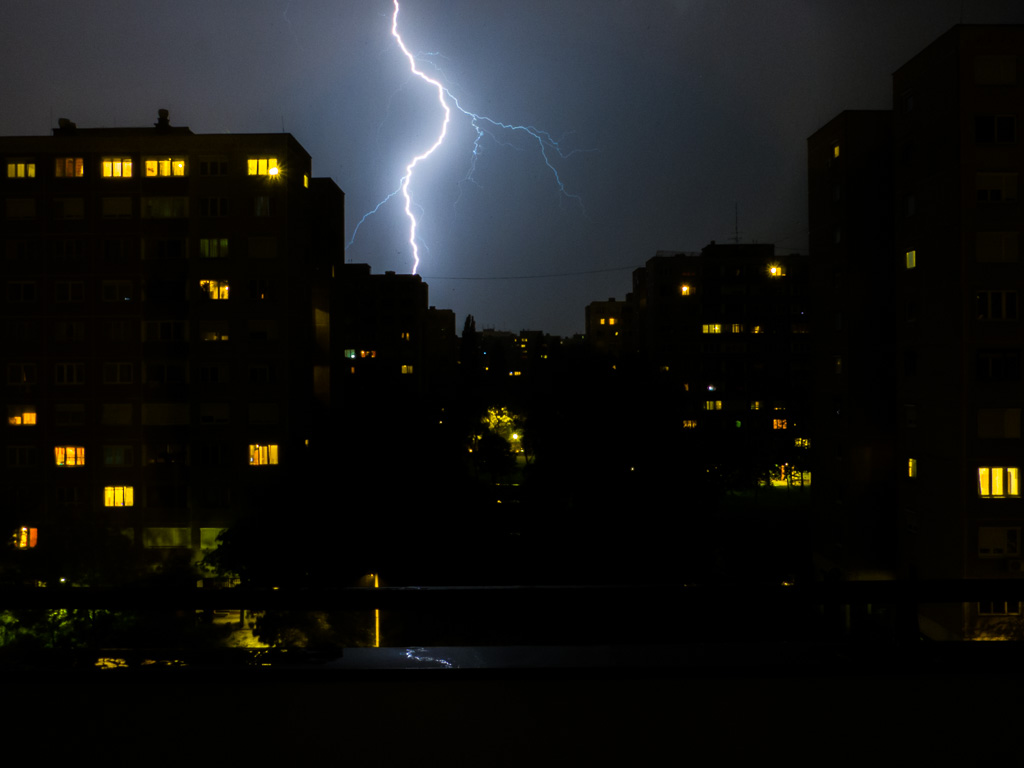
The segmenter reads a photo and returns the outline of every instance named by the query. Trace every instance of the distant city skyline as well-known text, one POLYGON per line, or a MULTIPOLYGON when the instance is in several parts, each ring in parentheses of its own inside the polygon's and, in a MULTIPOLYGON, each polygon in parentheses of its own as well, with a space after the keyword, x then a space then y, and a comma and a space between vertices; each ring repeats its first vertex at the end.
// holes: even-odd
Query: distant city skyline
MULTIPOLYGON (((586 304, 628 292, 631 272, 660 250, 698 250, 712 240, 775 243, 780 252, 807 251, 806 138, 843 109, 890 109, 892 71, 956 23, 1024 23, 1024 4, 1006 1, 804 2, 648 2, 636 7, 614 2, 589 3, 585 14, 570 0, 509 4, 404 0, 400 22, 403 37, 421 64, 441 67, 451 91, 467 109, 501 120, 536 126, 583 152, 553 163, 582 206, 560 194, 545 166, 526 143, 511 147, 485 137, 476 166, 476 185, 466 182, 475 132, 465 119, 453 121, 450 150, 424 163, 416 192, 424 213, 420 274, 430 285, 430 304, 455 310, 459 329, 469 313, 481 328, 534 329, 565 335, 583 331, 586 304)), ((0 22, 14 33, 0 55, 5 76, 0 135, 44 135, 64 116, 84 127, 150 125, 158 108, 170 109, 170 122, 201 132, 255 133, 282 130, 292 133, 314 157, 313 175, 332 177, 345 192, 347 239, 362 216, 394 189, 410 154, 429 146, 442 117, 435 95, 412 75, 390 32, 392 0, 356 2, 151 2, 142 10, 110 0, 100 0, 72 15, 56 0, 10 1, 0 9, 0 22)), ((369 263, 375 272, 409 273, 413 262, 402 208, 394 200, 363 227, 345 260, 369 263)))

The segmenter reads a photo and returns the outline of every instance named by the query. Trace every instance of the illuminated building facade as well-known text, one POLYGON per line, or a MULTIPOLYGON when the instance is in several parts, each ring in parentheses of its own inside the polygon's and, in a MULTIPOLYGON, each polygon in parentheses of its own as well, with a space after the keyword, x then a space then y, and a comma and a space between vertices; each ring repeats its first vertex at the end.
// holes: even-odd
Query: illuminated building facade
POLYGON ((807 257, 802 255, 777 255, 772 244, 717 244, 713 242, 697 254, 660 252, 634 273, 631 299, 634 309, 631 338, 651 378, 650 395, 663 404, 662 413, 669 421, 669 431, 692 443, 695 453, 738 486, 746 487, 773 472, 777 483, 804 485, 810 481, 807 458, 811 432, 809 401, 812 356, 807 257))
POLYGON ((331 180, 312 178, 311 157, 290 134, 202 135, 171 125, 164 110, 153 128, 80 129, 64 119, 52 135, 0 138, 0 244, 3 291, 3 455, 3 529, 37 528, 39 548, 64 522, 87 519, 124 533, 156 559, 192 560, 266 488, 281 484, 314 447, 330 398, 330 293, 343 256, 343 194, 331 180))
MULTIPOLYGON (((1017 299, 1022 285, 1020 180, 1024 165, 1020 131, 1024 102, 1024 26, 958 26, 952 29, 894 72, 890 143, 892 184, 875 192, 889 204, 893 235, 887 248, 848 254, 862 275, 877 274, 883 297, 863 296, 882 322, 864 326, 846 322, 846 338, 864 350, 877 342, 892 362, 888 387, 866 393, 849 386, 850 419, 874 401, 891 416, 892 448, 877 462, 890 464, 892 525, 880 526, 880 534, 896 541, 895 573, 902 576, 933 579, 1020 577, 1024 570, 1019 540, 1024 506, 1020 495, 1021 361, 1024 339, 1017 299)), ((951 604, 922 611, 921 630, 936 637, 977 637, 1020 615, 1020 603, 951 604)), ((841 142, 838 157, 821 131, 811 141, 812 233, 822 227, 820 196, 829 190, 814 186, 815 164, 832 155, 841 167, 849 155, 841 142)), ((836 447, 833 459, 869 448, 870 441, 849 433, 849 445, 836 447)), ((843 376, 855 376, 856 357, 843 361, 843 376)))

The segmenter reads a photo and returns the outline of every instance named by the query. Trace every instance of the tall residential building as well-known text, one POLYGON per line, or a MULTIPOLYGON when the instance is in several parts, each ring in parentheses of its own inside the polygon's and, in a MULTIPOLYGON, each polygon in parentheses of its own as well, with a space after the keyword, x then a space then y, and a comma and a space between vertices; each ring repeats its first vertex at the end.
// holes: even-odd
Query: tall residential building
MULTIPOLYGON (((846 496, 860 507, 846 512, 875 518, 878 535, 896 541, 891 571, 900 576, 933 579, 1020 577, 1024 570, 1020 541, 1024 505, 1021 495, 1021 356, 1024 344, 1018 300, 1024 281, 1021 257, 1019 182, 1024 166, 1019 120, 1024 111, 1024 26, 958 26, 950 30, 897 70, 893 77, 892 130, 887 150, 880 128, 885 118, 859 120, 860 130, 830 149, 826 132, 858 122, 845 113, 810 140, 812 234, 826 228, 828 187, 814 181, 823 158, 832 157, 840 173, 879 177, 874 194, 890 207, 892 242, 884 248, 885 234, 867 214, 842 231, 842 238, 859 237, 863 245, 843 253, 812 237, 814 263, 847 265, 836 307, 844 312, 843 333, 828 336, 831 357, 842 357, 841 344, 849 345, 842 372, 850 384, 834 383, 825 395, 844 402, 849 421, 866 415, 875 423, 841 426, 831 459, 848 464, 832 476, 836 483, 876 482, 871 492, 849 490, 846 496), (871 153, 893 155, 891 185, 864 162, 871 153), (875 344, 889 363, 880 368, 869 352, 875 344), (872 492, 888 510, 881 514, 870 506, 872 492), (888 430, 880 414, 890 414, 888 430)), ((1020 603, 990 601, 927 607, 921 611, 921 629, 934 637, 976 637, 998 634, 1021 615, 1020 603)), ((872 188, 864 186, 857 204, 870 212, 872 188)), ((854 536, 843 542, 853 548, 865 546, 854 536)))
POLYGON ((200 134, 171 125, 164 109, 153 128, 79 128, 65 119, 51 136, 0 137, 2 217, 0 224, 5 422, 2 430, 4 506, 0 516, 2 530, 35 529, 38 548, 56 540, 62 530, 85 521, 124 534, 151 562, 192 560, 255 500, 271 498, 315 450, 330 398, 330 295, 343 258, 343 193, 331 180, 312 178, 311 157, 290 134, 200 134))

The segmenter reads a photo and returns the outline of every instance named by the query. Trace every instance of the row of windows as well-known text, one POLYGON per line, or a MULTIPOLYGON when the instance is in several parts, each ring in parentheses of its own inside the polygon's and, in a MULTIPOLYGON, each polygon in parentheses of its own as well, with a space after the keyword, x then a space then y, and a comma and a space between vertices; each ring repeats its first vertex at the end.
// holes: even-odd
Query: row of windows
MULTIPOLYGON (((34 280, 13 280, 6 283, 5 298, 9 304, 34 304, 39 298, 38 283, 34 280)), ((103 280, 100 284, 100 299, 104 302, 131 302, 137 294, 132 280, 103 280)), ((58 303, 79 303, 86 301, 86 280, 58 280, 53 283, 53 302, 58 303)), ((230 279, 204 279, 197 282, 202 298, 213 300, 227 300, 230 296, 230 279)), ((273 295, 272 284, 269 279, 254 279, 248 281, 248 296, 252 299, 262 301, 273 295)), ((154 300, 168 300, 171 288, 163 282, 146 282, 142 297, 154 300)), ((176 285, 184 290, 187 285, 183 282, 176 285)))
MULTIPOLYGON (((182 362, 148 362, 141 365, 143 383, 162 384, 189 384, 189 364, 182 362)), ((87 379, 87 364, 74 362, 60 362, 53 365, 53 384, 72 386, 85 384, 87 379)), ((102 383, 109 385, 127 385, 133 383, 135 364, 130 362, 107 362, 102 364, 102 383)), ((222 362, 196 364, 199 383, 218 384, 228 384, 230 372, 229 364, 222 362)), ((29 385, 38 383, 36 363, 9 363, 7 383, 13 385, 29 385)), ((270 364, 247 365, 247 380, 249 384, 262 385, 277 383, 277 366, 270 364)), ((412 365, 403 367, 402 373, 412 373, 412 365)), ((34 423, 23 420, 22 424, 34 423)), ((17 409, 24 406, 9 406, 17 409)))
MULTIPOLYGON (((141 532, 142 546, 148 548, 191 548, 191 529, 186 527, 144 527, 141 532)), ((38 528, 25 526, 14 532, 12 544, 17 549, 28 549, 36 546, 38 539, 38 528)), ((218 544, 217 537, 225 528, 200 528, 200 549, 207 550, 216 548, 218 544)), ((129 495, 133 498, 131 487, 122 488, 114 487, 112 501, 116 501, 118 494, 122 502, 126 502, 129 495)), ((134 540, 134 531, 130 529, 121 532, 128 538, 134 540)), ((113 503, 106 506, 133 506, 133 503, 113 503)))
MULTIPOLYGON (((54 465, 58 467, 86 467, 86 450, 84 446, 74 445, 54 446, 54 465)), ((279 464, 279 444, 248 444, 248 465, 253 466, 270 466, 279 464)), ((132 466, 134 462, 134 450, 132 446, 114 446, 103 447, 103 466, 114 467, 132 466)), ((166 446, 166 450, 160 449, 151 449, 147 463, 151 464, 174 463, 187 463, 183 446, 166 446)), ((8 446, 7 466, 36 466, 36 452, 34 446, 8 446)))
MULTIPOLYGON (((728 332, 736 334, 748 332, 754 334, 758 334, 765 333, 765 327, 760 324, 753 324, 735 323, 729 324, 710 323, 701 325, 701 332, 704 334, 720 334, 724 332, 728 332)), ((810 333, 810 323, 790 323, 790 332, 798 334, 810 333)))
MULTIPOLYGON (((977 471, 977 495, 981 498, 1020 498, 1020 469, 1016 467, 979 467, 977 471)), ((914 458, 908 458, 908 478, 918 478, 918 461, 914 458)))
MULTIPOLYGON (((144 196, 139 198, 138 215, 142 218, 183 218, 190 216, 190 198, 185 196, 144 196)), ((81 220, 86 218, 87 199, 83 197, 56 197, 49 199, 49 215, 56 219, 81 220)), ((107 196, 100 198, 99 216, 109 219, 127 219, 137 215, 133 196, 107 196)), ((34 219, 40 211, 39 201, 35 198, 6 197, 4 203, 4 215, 9 220, 34 219)), ((208 218, 226 217, 229 212, 228 197, 203 197, 198 199, 200 217, 208 218)), ((257 217, 268 217, 276 214, 278 207, 276 199, 265 195, 251 198, 251 215, 257 217)))
MULTIPOLYGON (((180 177, 188 175, 188 159, 183 156, 145 157, 141 163, 142 174, 146 177, 180 177)), ((101 157, 99 168, 100 176, 104 178, 132 178, 135 170, 132 157, 123 156, 101 157)), ((85 157, 54 157, 54 178, 84 178, 86 168, 85 157)), ((37 178, 37 165, 33 158, 13 158, 6 161, 6 178, 14 179, 37 178)), ((247 175, 277 177, 282 170, 276 157, 254 157, 247 160, 247 175)), ((205 160, 200 162, 200 175, 224 175, 227 170, 227 161, 205 160)), ((308 186, 308 176, 304 176, 305 186, 308 186)))

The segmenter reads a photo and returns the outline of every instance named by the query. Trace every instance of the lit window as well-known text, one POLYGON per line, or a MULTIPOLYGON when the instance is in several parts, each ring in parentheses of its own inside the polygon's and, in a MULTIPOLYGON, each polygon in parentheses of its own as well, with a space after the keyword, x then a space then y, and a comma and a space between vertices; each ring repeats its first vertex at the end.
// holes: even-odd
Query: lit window
POLYGON ((907 269, 912 269, 916 267, 916 250, 909 250, 905 252, 906 266, 907 269))
POLYGON ((359 350, 359 358, 376 358, 376 350, 359 350))
POLYGON ((57 446, 54 448, 55 458, 55 464, 58 466, 85 466, 85 449, 81 446, 57 446))
POLYGON ((704 402, 704 410, 722 410, 722 400, 709 400, 704 402))
POLYGON ((697 420, 684 420, 682 425, 684 429, 692 429, 696 428, 697 424, 697 420))
POLYGON ((608 323, 610 325, 615 325, 617 321, 616 318, 612 317, 613 318, 609 318, 608 323))
POLYGON ((265 158, 248 158, 248 175, 273 176, 277 176, 280 171, 276 157, 267 157, 265 158))
POLYGON ((917 460, 911 457, 908 461, 908 476, 911 478, 917 478, 917 460))
POLYGON ((600 325, 604 325, 606 323, 606 319, 604 318, 600 318, 599 323, 600 325))
POLYGON ((127 158, 102 158, 101 171, 103 177, 110 178, 130 178, 132 175, 132 159, 127 158))
POLYGON ((411 336, 409 332, 401 332, 400 335, 401 340, 405 341, 409 341, 411 338, 411 336))
POLYGON ((228 255, 228 238, 201 238, 199 242, 201 258, 226 258, 228 255))
POLYGON ((761 408, 761 401, 754 400, 756 401, 751 401, 750 405, 750 409, 753 410, 760 410, 761 408))
POLYGON ((200 287, 208 299, 219 300, 225 300, 229 298, 229 285, 227 280, 200 280, 200 287))
POLYGON ((249 444, 249 465, 254 466, 278 465, 278 444, 272 444, 262 445, 256 444, 249 444))
MULTIPOLYGON (((413 374, 413 366, 408 364, 403 364, 401 367, 401 374, 405 375, 406 374, 413 374)), ((517 371, 515 375, 520 375, 517 371)), ((512 375, 512 372, 509 373, 512 375)))
POLYGON ((796 447, 805 448, 809 448, 810 444, 809 439, 805 438, 796 438, 794 442, 796 447))
POLYGON ((731 325, 731 333, 742 333, 744 330, 744 325, 742 324, 735 323, 731 325))
POLYGON ((172 157, 170 158, 149 158, 145 160, 145 176, 150 177, 186 176, 186 163, 184 158, 178 157, 172 157))
POLYGON ((762 330, 762 326, 760 325, 753 325, 751 331, 751 333, 755 334, 759 334, 763 332, 762 330))
POLYGON ((978 471, 978 495, 985 498, 1019 497, 1019 467, 980 467, 978 471))
POLYGON ((787 429, 787 419, 773 419, 773 429, 778 430, 783 430, 787 429))
POLYGON ((356 349, 344 349, 344 357, 350 359, 356 359, 356 349))
POLYGON ((31 406, 19 405, 8 405, 8 424, 12 426, 18 426, 35 425, 37 422, 37 414, 35 408, 31 406))
POLYGON ((784 266, 779 264, 771 264, 768 268, 768 272, 770 277, 780 277, 785 276, 786 272, 784 266))
POLYGON ((680 294, 683 296, 687 296, 691 295, 692 290, 690 285, 686 284, 682 284, 680 287, 680 294))
POLYGON ((7 162, 7 178, 35 178, 35 162, 7 162))
POLYGON ((55 177, 80 177, 84 176, 84 159, 80 157, 59 157, 55 159, 55 177))
POLYGON ((702 327, 702 333, 707 334, 719 334, 722 332, 721 328, 722 328, 721 324, 703 324, 702 327))
POLYGON ((834 159, 840 157, 840 146, 838 143, 834 143, 832 149, 832 156, 834 159))
POLYGON ((26 549, 35 547, 37 542, 37 528, 23 526, 15 533, 15 547, 19 549, 26 549))
POLYGON ((309 178, 308 174, 303 174, 303 184, 304 188, 308 188, 309 186, 309 178))
POLYGON ((134 499, 133 486, 106 486, 104 489, 104 506, 109 507, 128 507, 133 506, 134 499))

